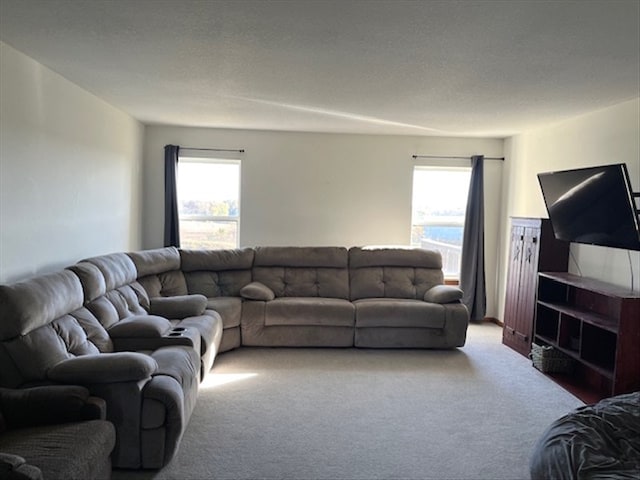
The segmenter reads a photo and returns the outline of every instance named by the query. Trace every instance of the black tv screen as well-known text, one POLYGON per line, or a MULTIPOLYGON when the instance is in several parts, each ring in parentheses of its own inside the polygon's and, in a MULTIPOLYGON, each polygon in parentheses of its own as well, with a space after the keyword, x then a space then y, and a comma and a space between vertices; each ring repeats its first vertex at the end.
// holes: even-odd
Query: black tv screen
POLYGON ((557 239, 573 242, 635 250, 640 250, 640 236, 637 209, 630 182, 626 165, 621 163, 587 168, 543 173, 538 174, 538 178, 554 233, 557 239))

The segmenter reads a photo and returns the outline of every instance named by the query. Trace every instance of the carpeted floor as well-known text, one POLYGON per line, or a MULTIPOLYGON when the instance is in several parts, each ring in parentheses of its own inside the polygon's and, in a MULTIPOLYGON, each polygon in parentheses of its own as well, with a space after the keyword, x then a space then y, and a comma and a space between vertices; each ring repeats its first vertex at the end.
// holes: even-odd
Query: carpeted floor
POLYGON ((243 348, 219 356, 212 372, 201 386, 198 402, 177 455, 168 466, 157 472, 114 471, 114 480, 139 479, 527 479, 530 452, 536 440, 549 423, 582 403, 532 367, 530 361, 501 344, 501 328, 491 324, 470 326, 466 347, 455 350, 280 349, 243 348))

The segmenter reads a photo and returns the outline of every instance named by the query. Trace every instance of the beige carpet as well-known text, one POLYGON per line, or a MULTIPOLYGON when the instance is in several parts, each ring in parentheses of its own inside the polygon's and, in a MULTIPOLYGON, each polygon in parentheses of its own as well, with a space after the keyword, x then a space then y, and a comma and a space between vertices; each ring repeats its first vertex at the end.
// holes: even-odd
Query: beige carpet
POLYGON ((211 373, 202 385, 197 405, 177 455, 167 467, 157 472, 114 471, 114 479, 514 479, 528 478, 529 456, 535 441, 549 423, 582 403, 533 368, 528 360, 501 344, 501 328, 490 324, 470 326, 466 347, 453 351, 337 349, 273 349, 245 348, 219 355, 211 373))

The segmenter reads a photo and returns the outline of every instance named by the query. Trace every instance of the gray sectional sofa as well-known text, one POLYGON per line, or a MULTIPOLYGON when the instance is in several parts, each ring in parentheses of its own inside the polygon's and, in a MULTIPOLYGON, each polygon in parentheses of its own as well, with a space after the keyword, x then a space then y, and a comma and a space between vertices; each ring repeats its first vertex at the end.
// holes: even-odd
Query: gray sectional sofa
POLYGON ((174 456, 194 407, 199 383, 210 369, 218 353, 245 346, 411 348, 451 348, 464 346, 469 318, 466 308, 460 303, 461 290, 444 285, 440 253, 420 249, 373 247, 262 247, 227 250, 181 250, 171 247, 138 252, 113 254, 87 259, 62 271, 11 285, 0 285, 0 387, 20 388, 45 384, 80 384, 107 403, 107 417, 116 427, 116 445, 112 458, 113 466, 124 468, 161 468, 174 456))

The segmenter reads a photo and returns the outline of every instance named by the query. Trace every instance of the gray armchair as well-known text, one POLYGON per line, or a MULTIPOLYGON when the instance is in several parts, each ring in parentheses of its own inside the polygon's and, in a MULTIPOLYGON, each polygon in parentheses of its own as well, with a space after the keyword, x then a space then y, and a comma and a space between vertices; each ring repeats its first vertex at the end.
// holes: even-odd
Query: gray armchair
POLYGON ((111 478, 111 466, 110 455, 115 445, 115 429, 110 422, 105 421, 105 402, 98 398, 89 396, 89 391, 85 387, 53 385, 21 389, 0 388, 0 478, 9 480, 20 479, 66 479, 70 480, 107 479, 111 478))

